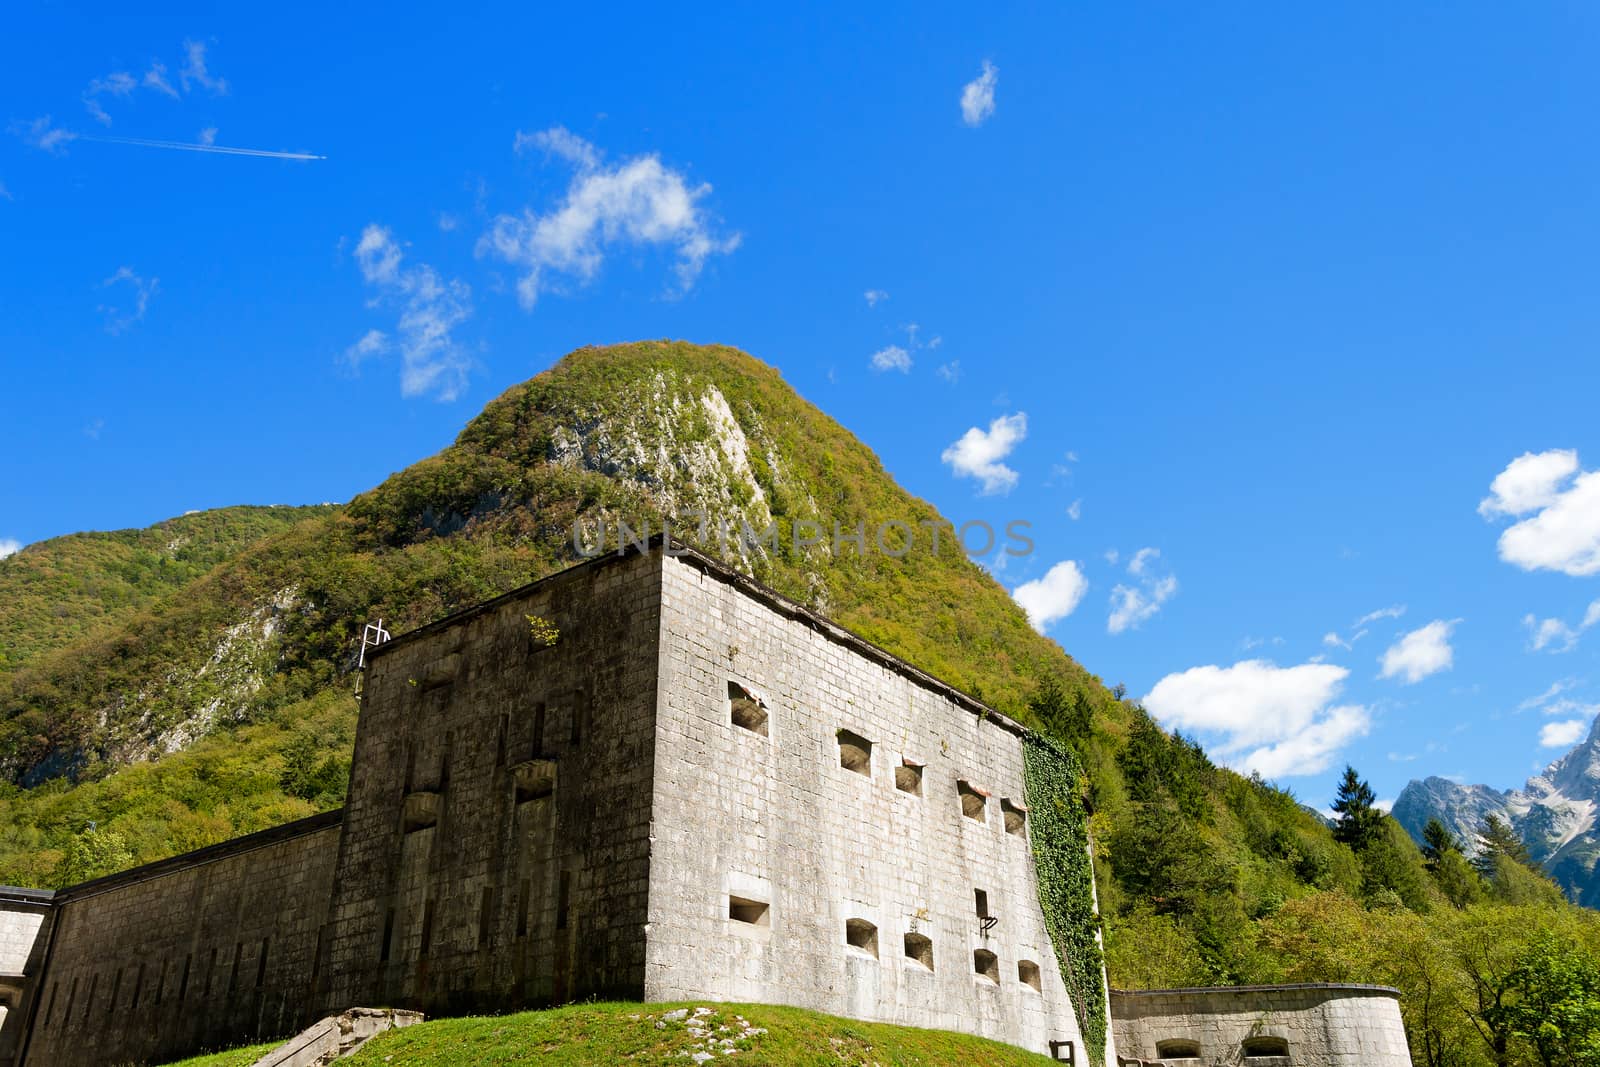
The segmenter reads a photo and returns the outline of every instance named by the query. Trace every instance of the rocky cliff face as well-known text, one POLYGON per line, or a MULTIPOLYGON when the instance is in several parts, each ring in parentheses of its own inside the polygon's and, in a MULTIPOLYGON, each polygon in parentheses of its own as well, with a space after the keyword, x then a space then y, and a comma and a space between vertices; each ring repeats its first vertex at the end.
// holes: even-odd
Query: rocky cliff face
POLYGON ((1600 810, 1600 722, 1598 718, 1585 739, 1521 788, 1502 792, 1483 785, 1463 785, 1437 776, 1408 783, 1395 803, 1393 815, 1418 841, 1429 818, 1438 818, 1465 845, 1469 856, 1477 849, 1476 830, 1487 815, 1494 814, 1508 822, 1517 832, 1533 856, 1576 902, 1600 907, 1600 874, 1596 870, 1596 859, 1600 857, 1600 828, 1595 817, 1600 810))

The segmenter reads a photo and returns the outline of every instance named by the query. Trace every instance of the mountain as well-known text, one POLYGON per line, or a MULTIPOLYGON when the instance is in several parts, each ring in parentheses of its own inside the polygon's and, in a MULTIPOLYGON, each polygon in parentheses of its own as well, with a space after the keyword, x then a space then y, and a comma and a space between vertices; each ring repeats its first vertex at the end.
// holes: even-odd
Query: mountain
MULTIPOLYGON (((1126 987, 1269 981, 1291 973, 1290 957, 1260 931, 1295 900, 1366 901, 1425 910, 1434 898, 1416 850, 1397 828, 1362 860, 1290 793, 1214 765, 1196 743, 1171 735, 1030 626, 1007 590, 963 554, 937 510, 898 487, 869 449, 788 386, 775 369, 734 348, 651 342, 581 349, 490 402, 444 451, 400 471, 341 507, 173 519, 238 532, 213 538, 170 582, 153 579, 171 564, 98 562, 86 554, 55 565, 62 588, 112 588, 107 573, 131 573, 127 597, 84 592, 56 626, 46 604, 17 618, 28 648, 0 671, 0 826, 0 882, 65 885, 341 804, 357 707, 354 690, 360 628, 378 617, 397 634, 555 571, 578 558, 574 527, 586 541, 625 522, 635 531, 697 513, 760 530, 775 522, 780 537, 748 543, 679 523, 678 535, 911 662, 1070 745, 1081 756, 1111 980, 1126 987), (920 534, 907 553, 861 550, 849 535, 893 522, 918 533, 944 523, 938 544, 920 534), (820 542, 796 541, 794 525, 819 523, 820 542)), ((83 538, 37 544, 0 563, 0 595, 29 581, 83 538)), ((184 552, 167 524, 126 538, 144 553, 184 552)), ((1294 976, 1336 973, 1299 964, 1294 976)))
POLYGON ((1469 856, 1477 850, 1476 830, 1490 813, 1508 822, 1528 848, 1530 854, 1574 902, 1600 907, 1600 873, 1595 869, 1600 853, 1600 740, 1600 719, 1596 719, 1586 738, 1521 788, 1502 792, 1484 785, 1463 785, 1437 776, 1408 783, 1397 799, 1392 814, 1418 842, 1429 818, 1438 818, 1463 843, 1469 856))

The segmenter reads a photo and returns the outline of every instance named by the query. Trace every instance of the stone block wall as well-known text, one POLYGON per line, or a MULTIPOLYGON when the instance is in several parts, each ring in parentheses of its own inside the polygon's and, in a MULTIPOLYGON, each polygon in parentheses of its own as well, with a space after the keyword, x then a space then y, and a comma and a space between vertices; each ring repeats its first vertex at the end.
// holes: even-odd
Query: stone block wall
POLYGON ((71 888, 55 897, 55 924, 25 1052, 25 1063, 63 1067, 164 1061, 199 1049, 225 1046, 290 1034, 314 1019, 306 993, 313 979, 317 940, 325 917, 339 832, 339 812, 332 812, 71 888))
POLYGON ((839 629, 691 555, 663 561, 661 672, 654 785, 655 828, 645 997, 650 1000, 705 999, 789 1004, 846 1016, 971 1032, 1048 1053, 1052 1041, 1071 1041, 1085 1063, 1081 1038, 1039 907, 1025 808, 1020 728, 839 629), (734 722, 732 701, 765 715, 764 733, 734 722))
POLYGON ((646 906, 650 868, 650 781, 653 764, 660 565, 647 554, 572 569, 389 643, 370 655, 318 1002, 329 1012, 360 1004, 406 1007, 432 1015, 547 1005, 592 996, 638 998, 643 991, 646 906))
POLYGON ((1365 985, 1304 984, 1300 985, 1112 992, 1113 1026, 1119 1053, 1130 1063, 1149 1061, 1188 1067, 1234 1067, 1412 1067, 1396 989, 1365 985))

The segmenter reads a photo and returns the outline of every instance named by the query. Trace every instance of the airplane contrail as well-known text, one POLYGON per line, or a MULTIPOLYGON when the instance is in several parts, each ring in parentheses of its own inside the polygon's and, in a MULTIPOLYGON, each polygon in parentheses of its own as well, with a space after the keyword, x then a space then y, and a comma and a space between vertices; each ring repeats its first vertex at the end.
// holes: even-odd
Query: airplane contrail
POLYGON ((81 136, 81 140, 100 143, 129 145, 145 147, 183 150, 199 152, 294 160, 324 160, 329 157, 307 153, 275 151, 204 144, 116 137, 101 137, 81 136))

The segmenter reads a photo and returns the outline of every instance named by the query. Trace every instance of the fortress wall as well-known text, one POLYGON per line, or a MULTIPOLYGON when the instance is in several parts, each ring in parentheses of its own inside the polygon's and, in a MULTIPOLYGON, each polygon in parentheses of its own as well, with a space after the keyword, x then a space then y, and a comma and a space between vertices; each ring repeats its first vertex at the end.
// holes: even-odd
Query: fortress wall
POLYGON ((772 1002, 911 1025, 969 1031, 1044 1052, 1055 1039, 1075 1042, 1079 1064, 1085 1063, 1081 1038, 1039 909, 1029 837, 1007 832, 1001 800, 1025 805, 1021 745, 1014 727, 953 698, 946 689, 821 621, 774 600, 756 598, 724 576, 688 557, 663 562, 661 676, 655 785, 656 843, 653 855, 646 998, 772 1002), (729 682, 761 698, 768 715, 766 737, 731 723, 729 682), (872 742, 866 775, 841 765, 841 728, 872 742), (979 820, 964 815, 958 779, 988 793, 979 820), (850 919, 875 926, 876 949, 846 944, 850 919), (931 968, 907 956, 907 934, 931 939, 931 968), (921 766, 919 793, 898 789, 907 761, 921 766), (993 952, 992 979, 975 972, 977 951, 993 952), (1019 961, 1037 963, 1039 990, 1022 980, 1019 961), (996 921, 985 934, 978 914, 977 889, 996 921))
POLYGON ((1377 986, 1308 984, 1280 986, 1112 992, 1111 998, 1117 1047, 1121 1056, 1154 1060, 1172 1041, 1198 1042, 1199 1056, 1186 1058, 1167 1056, 1164 1062, 1209 1067, 1242 1063, 1273 1067, 1410 1067, 1411 1061, 1396 990, 1377 986), (1246 1041, 1279 1038, 1287 1044, 1287 1058, 1262 1054, 1246 1057, 1246 1041))
POLYGON ((0 887, 0 1067, 9 1067, 16 1062, 28 1013, 37 996, 38 980, 44 965, 43 959, 54 917, 54 891, 0 887))
POLYGON ((659 585, 658 563, 646 554, 573 569, 391 642, 369 658, 344 835, 334 885, 328 953, 319 1000, 330 1012, 354 1005, 387 1005, 450 1014, 562 1002, 592 996, 639 998, 643 987, 659 585), (549 647, 534 634, 529 615, 555 627, 560 634, 549 647))
POLYGON ((71 888, 57 895, 56 925, 25 1062, 63 1067, 166 1060, 190 1051, 293 1033, 310 1020, 307 992, 312 980, 317 939, 324 918, 339 830, 339 812, 332 812, 71 888))

